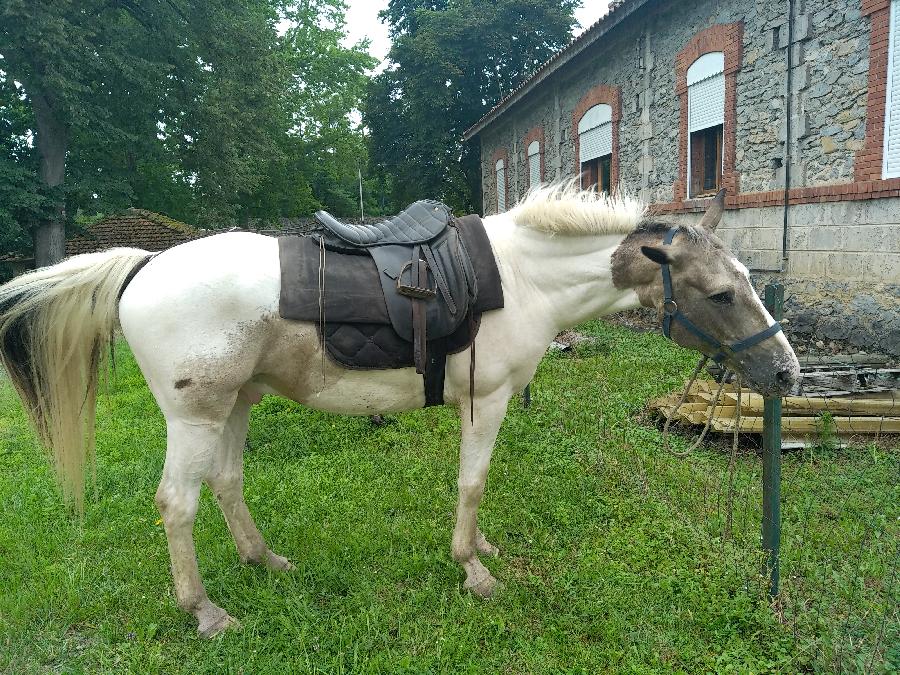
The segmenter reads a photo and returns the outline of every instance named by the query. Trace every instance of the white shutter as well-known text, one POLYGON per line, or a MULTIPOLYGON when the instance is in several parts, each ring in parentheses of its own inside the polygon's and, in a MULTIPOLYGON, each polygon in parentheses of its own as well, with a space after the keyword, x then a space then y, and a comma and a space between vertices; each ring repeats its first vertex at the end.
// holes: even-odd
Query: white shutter
POLYGON ((502 159, 497 161, 496 166, 497 205, 499 214, 506 210, 506 190, 505 167, 504 161, 502 159))
POLYGON ((604 104, 600 104, 589 109, 578 123, 579 141, 579 162, 581 163, 610 154, 612 150, 612 135, 611 106, 604 104))
POLYGON ((527 151, 529 174, 529 186, 533 187, 539 184, 542 179, 541 172, 540 149, 540 142, 536 140, 529 144, 527 151))
POLYGON ((688 89, 689 123, 689 132, 693 132, 715 126, 724 124, 725 90, 725 75, 721 73, 692 85, 688 89))
POLYGON ((724 124, 725 92, 724 63, 724 52, 712 52, 703 55, 693 62, 687 72, 689 121, 689 133, 715 126, 724 124))
POLYGON ((886 102, 883 177, 888 178, 900 176, 900 0, 892 0, 890 18, 889 53, 886 102))
POLYGON ((603 124, 579 135, 579 162, 583 163, 592 159, 598 158, 612 153, 612 122, 607 122, 603 124))
POLYGON ((540 160, 540 154, 536 154, 528 156, 529 174, 529 186, 534 187, 541 183, 540 160))

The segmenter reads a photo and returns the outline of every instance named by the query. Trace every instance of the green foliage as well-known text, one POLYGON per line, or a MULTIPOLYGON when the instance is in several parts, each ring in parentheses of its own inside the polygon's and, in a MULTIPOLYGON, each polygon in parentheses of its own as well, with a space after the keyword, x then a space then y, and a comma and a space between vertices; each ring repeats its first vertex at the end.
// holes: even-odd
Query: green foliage
POLYGON ((25 247, 35 224, 47 218, 54 205, 65 201, 70 222, 78 214, 111 213, 132 205, 158 211, 195 225, 214 228, 306 214, 324 205, 341 213, 357 211, 357 163, 368 163, 362 131, 347 113, 359 108, 365 89, 365 70, 374 64, 365 44, 343 47, 345 5, 342 0, 309 0, 296 4, 273 0, 134 3, 125 0, 35 1, 8 0, 0 4, 0 143, 5 151, 0 158, 0 250, 25 247), (52 192, 43 187, 38 141, 52 138, 66 149, 65 187, 52 192), (290 27, 279 36, 279 25, 290 27))
POLYGON ((819 416, 816 423, 816 427, 819 447, 826 450, 834 449, 840 443, 836 431, 836 425, 834 421, 832 413, 828 411, 824 411, 819 416))
POLYGON ((0 672, 335 672, 696 673, 895 672, 900 664, 896 573, 900 456, 895 449, 812 450, 784 455, 782 602, 770 608, 760 570, 761 466, 756 453, 739 453, 736 462, 733 540, 722 539, 729 454, 706 448, 681 461, 662 451, 659 430, 640 414, 647 400, 682 385, 696 357, 653 334, 638 335, 596 321, 581 328, 602 351, 548 356, 537 371, 531 410, 513 400, 495 449, 479 524, 502 554, 485 562, 506 587, 489 603, 461 591, 463 573, 450 556, 460 423, 452 410, 434 408, 397 415, 383 428, 355 418, 320 413, 280 398, 266 397, 253 411, 246 461, 246 500, 268 542, 298 566, 293 573, 279 574, 241 565, 213 496, 204 489, 195 532, 199 562, 210 596, 241 620, 243 629, 206 643, 195 638, 193 621, 175 606, 164 533, 153 500, 166 449, 164 421, 127 349, 121 349, 118 375, 99 405, 97 496, 80 521, 68 520, 47 464, 26 427, 25 416, 6 381, 0 387, 0 672))
POLYGON ((392 0, 382 16, 390 23, 394 40, 389 56, 392 65, 371 81, 364 118, 372 133, 371 144, 372 159, 377 169, 393 176, 394 207, 422 197, 440 198, 458 210, 480 209, 480 148, 462 143, 461 134, 530 73, 570 39, 577 0, 392 0))

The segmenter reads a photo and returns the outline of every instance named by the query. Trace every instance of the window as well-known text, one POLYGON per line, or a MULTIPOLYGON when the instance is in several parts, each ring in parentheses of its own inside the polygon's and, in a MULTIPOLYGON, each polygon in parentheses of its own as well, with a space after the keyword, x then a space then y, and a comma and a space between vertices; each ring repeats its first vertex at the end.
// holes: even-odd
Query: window
POLYGON ((611 163, 612 153, 581 163, 581 183, 583 189, 594 189, 601 192, 610 192, 611 185, 611 163))
POLYGON ((501 159, 496 162, 495 169, 496 174, 497 202, 497 212, 500 213, 505 212, 506 208, 506 188, 505 167, 505 163, 503 159, 501 159))
POLYGON ((542 182, 541 168, 540 141, 536 140, 529 144, 527 151, 527 156, 529 175, 529 186, 532 187, 536 186, 542 182))
POLYGON ((687 72, 688 98, 688 175, 689 197, 701 197, 715 194, 720 188, 722 181, 723 157, 722 149, 723 141, 725 97, 724 52, 712 52, 699 57, 690 67, 687 72))
POLYGON ((884 178, 900 177, 900 1, 892 0, 890 8, 889 42, 887 82, 887 97, 885 109, 885 134, 884 143, 883 174, 884 178))
POLYGON ((607 104, 599 104, 587 110, 578 123, 579 147, 579 164, 581 172, 581 188, 586 189, 596 189, 607 192, 611 190, 611 176, 613 139, 612 108, 607 104))

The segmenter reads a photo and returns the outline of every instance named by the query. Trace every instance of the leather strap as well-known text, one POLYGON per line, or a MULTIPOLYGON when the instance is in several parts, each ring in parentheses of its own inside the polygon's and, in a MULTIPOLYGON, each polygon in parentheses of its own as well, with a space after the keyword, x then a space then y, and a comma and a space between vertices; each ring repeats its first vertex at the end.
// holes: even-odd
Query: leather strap
POLYGON ((446 279, 444 276, 440 266, 435 259, 430 246, 422 244, 422 252, 434 277, 437 286, 449 309, 452 315, 456 315, 457 311, 457 307, 453 299, 446 279))
MULTIPOLYGON (((426 315, 423 298, 411 297, 413 332, 414 362, 417 374, 424 374, 426 369, 427 349, 426 324, 426 315)), ((412 262, 410 271, 412 287, 419 288, 423 287, 423 282, 427 284, 427 263, 421 259, 421 247, 416 245, 413 249, 412 262)))

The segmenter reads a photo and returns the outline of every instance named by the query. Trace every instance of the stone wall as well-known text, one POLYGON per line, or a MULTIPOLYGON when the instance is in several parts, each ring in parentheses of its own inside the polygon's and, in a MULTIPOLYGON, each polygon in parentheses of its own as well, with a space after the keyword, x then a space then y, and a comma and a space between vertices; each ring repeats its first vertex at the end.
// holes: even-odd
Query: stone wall
POLYGON ((687 133, 676 78, 677 56, 698 34, 720 24, 741 24, 742 32, 734 109, 725 111, 735 124, 733 165, 737 183, 720 234, 760 280, 777 275, 788 286, 788 307, 796 318, 798 331, 806 328, 898 354, 900 242, 900 216, 900 180, 881 180, 877 147, 870 162, 864 147, 882 142, 881 110, 876 110, 877 119, 867 119, 867 108, 879 103, 885 75, 870 72, 870 62, 885 63, 883 37, 888 2, 881 0, 851 0, 829 3, 795 0, 793 42, 788 46, 787 0, 654 0, 644 6, 538 86, 481 132, 485 213, 496 210, 492 157, 501 146, 508 150, 512 170, 507 170, 510 206, 523 195, 528 184, 524 134, 543 125, 545 181, 576 175, 574 111, 586 93, 600 85, 617 89, 621 102, 617 155, 613 159, 623 186, 677 220, 694 221, 703 201, 682 201, 677 184, 685 179, 678 158, 687 133), (791 96, 791 156, 786 158, 787 52, 790 47, 793 66, 791 96), (782 261, 785 169, 790 162, 791 184, 786 260, 782 261), (869 58, 877 43, 881 51, 878 59, 869 58))

